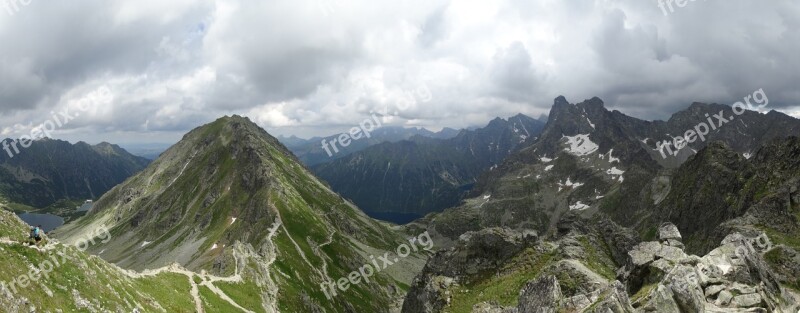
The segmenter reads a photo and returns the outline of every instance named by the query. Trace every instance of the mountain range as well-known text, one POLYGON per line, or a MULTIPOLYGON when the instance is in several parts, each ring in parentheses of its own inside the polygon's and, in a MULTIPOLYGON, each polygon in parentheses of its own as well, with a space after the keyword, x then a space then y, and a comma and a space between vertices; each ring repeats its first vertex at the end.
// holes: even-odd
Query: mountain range
MULTIPOLYGON (((517 313, 540 312, 797 312, 800 307, 800 148, 800 121, 777 112, 733 112, 729 106, 696 103, 665 121, 644 121, 607 109, 598 97, 574 104, 558 96, 545 123, 523 116, 494 120, 486 128, 462 131, 451 139, 418 137, 374 145, 328 164, 316 165, 314 171, 337 163, 354 180, 365 190, 380 183, 372 173, 389 173, 384 188, 393 182, 405 191, 412 186, 404 175, 439 161, 448 174, 463 193, 452 207, 428 214, 406 225, 396 226, 373 219, 313 173, 280 142, 246 118, 232 115, 194 129, 142 170, 104 194, 86 216, 56 230, 41 248, 22 245, 28 229, 11 213, 0 211, 0 306, 11 312, 49 311, 128 312, 452 312, 517 313), (677 152, 663 155, 659 145, 721 114, 728 121, 677 152), (37 273, 35 265, 53 259, 61 260, 58 270, 32 280, 35 288, 21 288, 20 277, 37 273), (454 169, 465 164, 486 169, 473 172, 454 169), (366 275, 364 269, 371 264, 382 270, 366 275), (430 248, 408 248, 416 243, 430 243, 430 248)), ((434 200, 448 190, 432 183, 408 194, 434 200)), ((406 203, 399 209, 412 211, 421 204, 406 203)), ((417 176, 433 179, 436 169, 417 176)))
POLYGON ((315 177, 276 139, 246 118, 232 115, 191 131, 144 170, 113 189, 100 199, 84 218, 56 230, 55 236, 65 243, 75 243, 91 229, 108 228, 113 236, 106 242, 91 246, 87 251, 121 267, 138 270, 166 268, 175 263, 183 269, 227 278, 208 285, 212 288, 246 288, 252 298, 234 298, 233 303, 253 311, 312 312, 351 310, 357 312, 380 311, 399 304, 416 268, 420 268, 426 256, 423 252, 395 259, 391 268, 375 272, 370 283, 354 284, 329 300, 330 291, 319 287, 345 277, 382 257, 408 240, 387 225, 369 218, 356 207, 333 192, 315 177))
POLYGON ((339 151, 336 153, 330 153, 325 150, 322 144, 323 141, 329 142, 333 141, 341 135, 339 134, 323 137, 315 137, 308 139, 302 139, 295 136, 285 137, 279 136, 278 140, 286 146, 304 164, 308 166, 313 166, 342 158, 371 146, 387 142, 396 142, 409 139, 415 136, 421 136, 430 138, 443 139, 451 138, 457 136, 460 131, 454 129, 445 127, 440 132, 433 132, 424 128, 414 127, 407 128, 403 127, 386 126, 377 128, 371 132, 369 137, 361 138, 358 140, 353 140, 347 147, 337 147, 339 151))
POLYGON ((406 222, 408 217, 413 219, 457 205, 481 173, 502 162, 505 157, 529 143, 534 141, 544 127, 544 123, 520 114, 507 119, 496 118, 485 127, 473 130, 462 130, 457 136, 447 139, 440 139, 417 136, 395 143, 387 142, 373 146, 334 161, 313 166, 312 170, 321 178, 330 184, 333 190, 351 200, 370 215, 401 223, 406 222))
POLYGON ((800 121, 777 112, 746 112, 735 119, 740 121, 709 134, 707 142, 694 142, 685 151, 691 155, 662 158, 654 141, 681 133, 706 119, 704 114, 728 113, 731 107, 697 103, 665 122, 642 121, 607 109, 598 97, 573 105, 561 96, 555 100, 548 123, 537 142, 508 157, 498 168, 484 173, 464 204, 406 225, 409 230, 430 232, 445 249, 431 259, 416 280, 405 302, 404 312, 461 312, 480 307, 480 312, 528 312, 537 305, 556 311, 612 312, 732 312, 740 308, 788 312, 797 309, 797 281, 793 276, 800 265, 796 237, 800 223, 798 193, 798 132, 800 121), (771 244, 744 256, 735 253, 756 239, 767 238, 771 244), (711 276, 704 268, 722 271, 711 276), (700 282, 690 279, 696 274, 700 282))
MULTIPOLYGON (((43 208, 65 199, 81 200, 97 199, 109 190, 148 165, 150 160, 132 155, 118 146, 104 142, 93 146, 83 142, 74 144, 64 141, 44 138, 31 143, 30 147, 20 150, 19 154, 0 153, 0 197, 10 204, 18 204, 35 208, 43 208)), ((10 142, 10 138, 3 141, 10 142)))

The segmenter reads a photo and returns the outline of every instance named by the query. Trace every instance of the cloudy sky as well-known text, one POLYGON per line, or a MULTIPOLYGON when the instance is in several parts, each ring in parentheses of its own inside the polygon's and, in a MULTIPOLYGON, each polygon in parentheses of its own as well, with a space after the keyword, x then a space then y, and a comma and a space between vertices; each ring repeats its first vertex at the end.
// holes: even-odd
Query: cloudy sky
POLYGON ((535 117, 547 112, 555 96, 564 95, 573 103, 599 95, 608 107, 643 119, 665 119, 694 101, 732 103, 760 88, 766 90, 770 108, 800 117, 800 2, 791 0, 761 1, 700 0, 661 9, 657 0, 593 1, 524 0, 265 0, 148 0, 126 1, 92 0, 0 0, 0 137, 16 138, 66 109, 76 117, 56 130, 53 137, 95 143, 103 140, 118 143, 173 142, 190 129, 227 114, 244 114, 275 135, 295 134, 304 137, 334 133, 354 126, 375 111, 396 116, 394 124, 437 128, 482 125, 494 117, 524 113, 535 117))

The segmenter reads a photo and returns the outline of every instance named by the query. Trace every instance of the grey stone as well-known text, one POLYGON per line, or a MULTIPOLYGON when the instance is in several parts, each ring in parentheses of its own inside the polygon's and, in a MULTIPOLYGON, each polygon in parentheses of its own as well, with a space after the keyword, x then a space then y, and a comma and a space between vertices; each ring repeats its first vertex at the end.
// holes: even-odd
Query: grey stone
POLYGON ((705 297, 710 298, 714 297, 722 291, 726 289, 727 288, 723 285, 714 285, 707 287, 704 291, 705 297))
POLYGON ((664 274, 668 273, 675 265, 676 264, 666 259, 658 259, 650 264, 650 266, 651 270, 655 269, 664 274))
POLYGON ((660 249, 656 252, 656 257, 666 259, 676 263, 680 262, 683 259, 687 257, 683 250, 677 247, 662 245, 660 249))
POLYGON ((451 299, 449 288, 454 282, 452 278, 427 274, 427 275, 415 278, 413 282, 414 286, 413 292, 407 294, 402 308, 403 312, 408 312, 431 313, 439 312, 448 305, 451 299))
POLYGON ((685 249, 685 245, 680 241, 673 239, 669 239, 664 242, 665 245, 676 247, 682 249, 682 250, 685 249))
POLYGON ((726 290, 722 290, 719 294, 715 303, 718 306, 725 306, 729 305, 733 298, 733 297, 732 293, 726 290))
POLYGON ((521 292, 517 309, 521 313, 533 312, 540 313, 555 313, 559 306, 560 301, 563 297, 557 278, 551 275, 541 277, 534 281, 528 282, 521 292))
POLYGON ((633 313, 635 311, 631 304, 624 286, 621 282, 615 281, 612 285, 608 286, 606 290, 601 291, 602 298, 597 301, 587 309, 582 311, 588 313, 606 313, 610 312, 619 313, 633 313))
POLYGON ((702 312, 705 305, 705 296, 697 278, 697 273, 693 267, 684 266, 680 266, 674 270, 666 280, 668 281, 676 302, 684 311, 695 312, 702 312))
POLYGON ((580 294, 575 296, 568 298, 562 301, 563 309, 570 311, 575 311, 577 312, 591 305, 594 302, 590 298, 583 294, 580 294))
POLYGON ((650 300, 643 308, 644 312, 673 313, 682 313, 678 305, 674 299, 674 295, 670 288, 663 285, 659 284, 655 290, 652 293, 650 300))
POLYGON ((473 306, 472 313, 516 313, 518 312, 516 308, 506 308, 499 305, 495 303, 482 302, 473 306))
POLYGON ((740 294, 750 294, 755 293, 757 292, 756 288, 738 283, 734 283, 733 285, 730 289, 734 292, 740 294))
POLYGON ((762 297, 758 293, 749 294, 741 295, 734 297, 731 303, 731 306, 740 308, 744 308, 759 307, 762 305, 763 301, 762 297))
POLYGON ((664 223, 659 227, 658 231, 659 241, 674 240, 681 241, 682 237, 678 229, 674 224, 670 223, 664 223))
POLYGON ((646 265, 655 260, 655 256, 661 249, 662 245, 657 242, 644 242, 635 246, 633 250, 628 253, 630 258, 631 265, 636 266, 642 266, 646 265))

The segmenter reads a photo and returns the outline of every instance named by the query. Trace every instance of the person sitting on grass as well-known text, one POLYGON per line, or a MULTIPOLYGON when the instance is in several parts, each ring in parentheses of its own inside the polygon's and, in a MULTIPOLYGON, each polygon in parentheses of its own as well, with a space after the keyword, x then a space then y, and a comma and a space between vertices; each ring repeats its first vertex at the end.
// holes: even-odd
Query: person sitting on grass
POLYGON ((41 225, 39 225, 31 229, 30 239, 33 239, 36 246, 37 244, 37 247, 42 240, 42 232, 41 225))

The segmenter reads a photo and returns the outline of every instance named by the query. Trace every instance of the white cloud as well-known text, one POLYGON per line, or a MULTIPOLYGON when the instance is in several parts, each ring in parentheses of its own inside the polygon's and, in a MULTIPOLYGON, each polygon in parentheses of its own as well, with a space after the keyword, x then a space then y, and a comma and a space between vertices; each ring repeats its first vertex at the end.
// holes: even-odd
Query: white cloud
POLYGON ((102 86, 109 86, 115 97, 110 104, 62 130, 72 135, 118 132, 132 136, 155 132, 183 132, 228 113, 247 114, 274 133, 318 135, 349 128, 375 110, 397 111, 393 125, 462 127, 484 123, 496 116, 510 116, 520 112, 535 116, 548 111, 554 97, 561 94, 577 101, 599 95, 609 107, 642 118, 664 118, 695 101, 730 103, 761 87, 769 92, 772 108, 787 110, 800 104, 796 87, 800 77, 800 32, 800 3, 788 0, 773 1, 768 4, 745 1, 698 1, 665 17, 655 1, 611 1, 435 0, 431 1, 301 0, 250 1, 246 0, 110 1, 99 2, 80 0, 63 3, 33 3, 14 15, 0 18, 0 120, 5 137, 17 132, 9 125, 38 123, 54 111, 102 86), (431 90, 430 102, 417 102, 400 111, 393 108, 421 85, 431 90))

